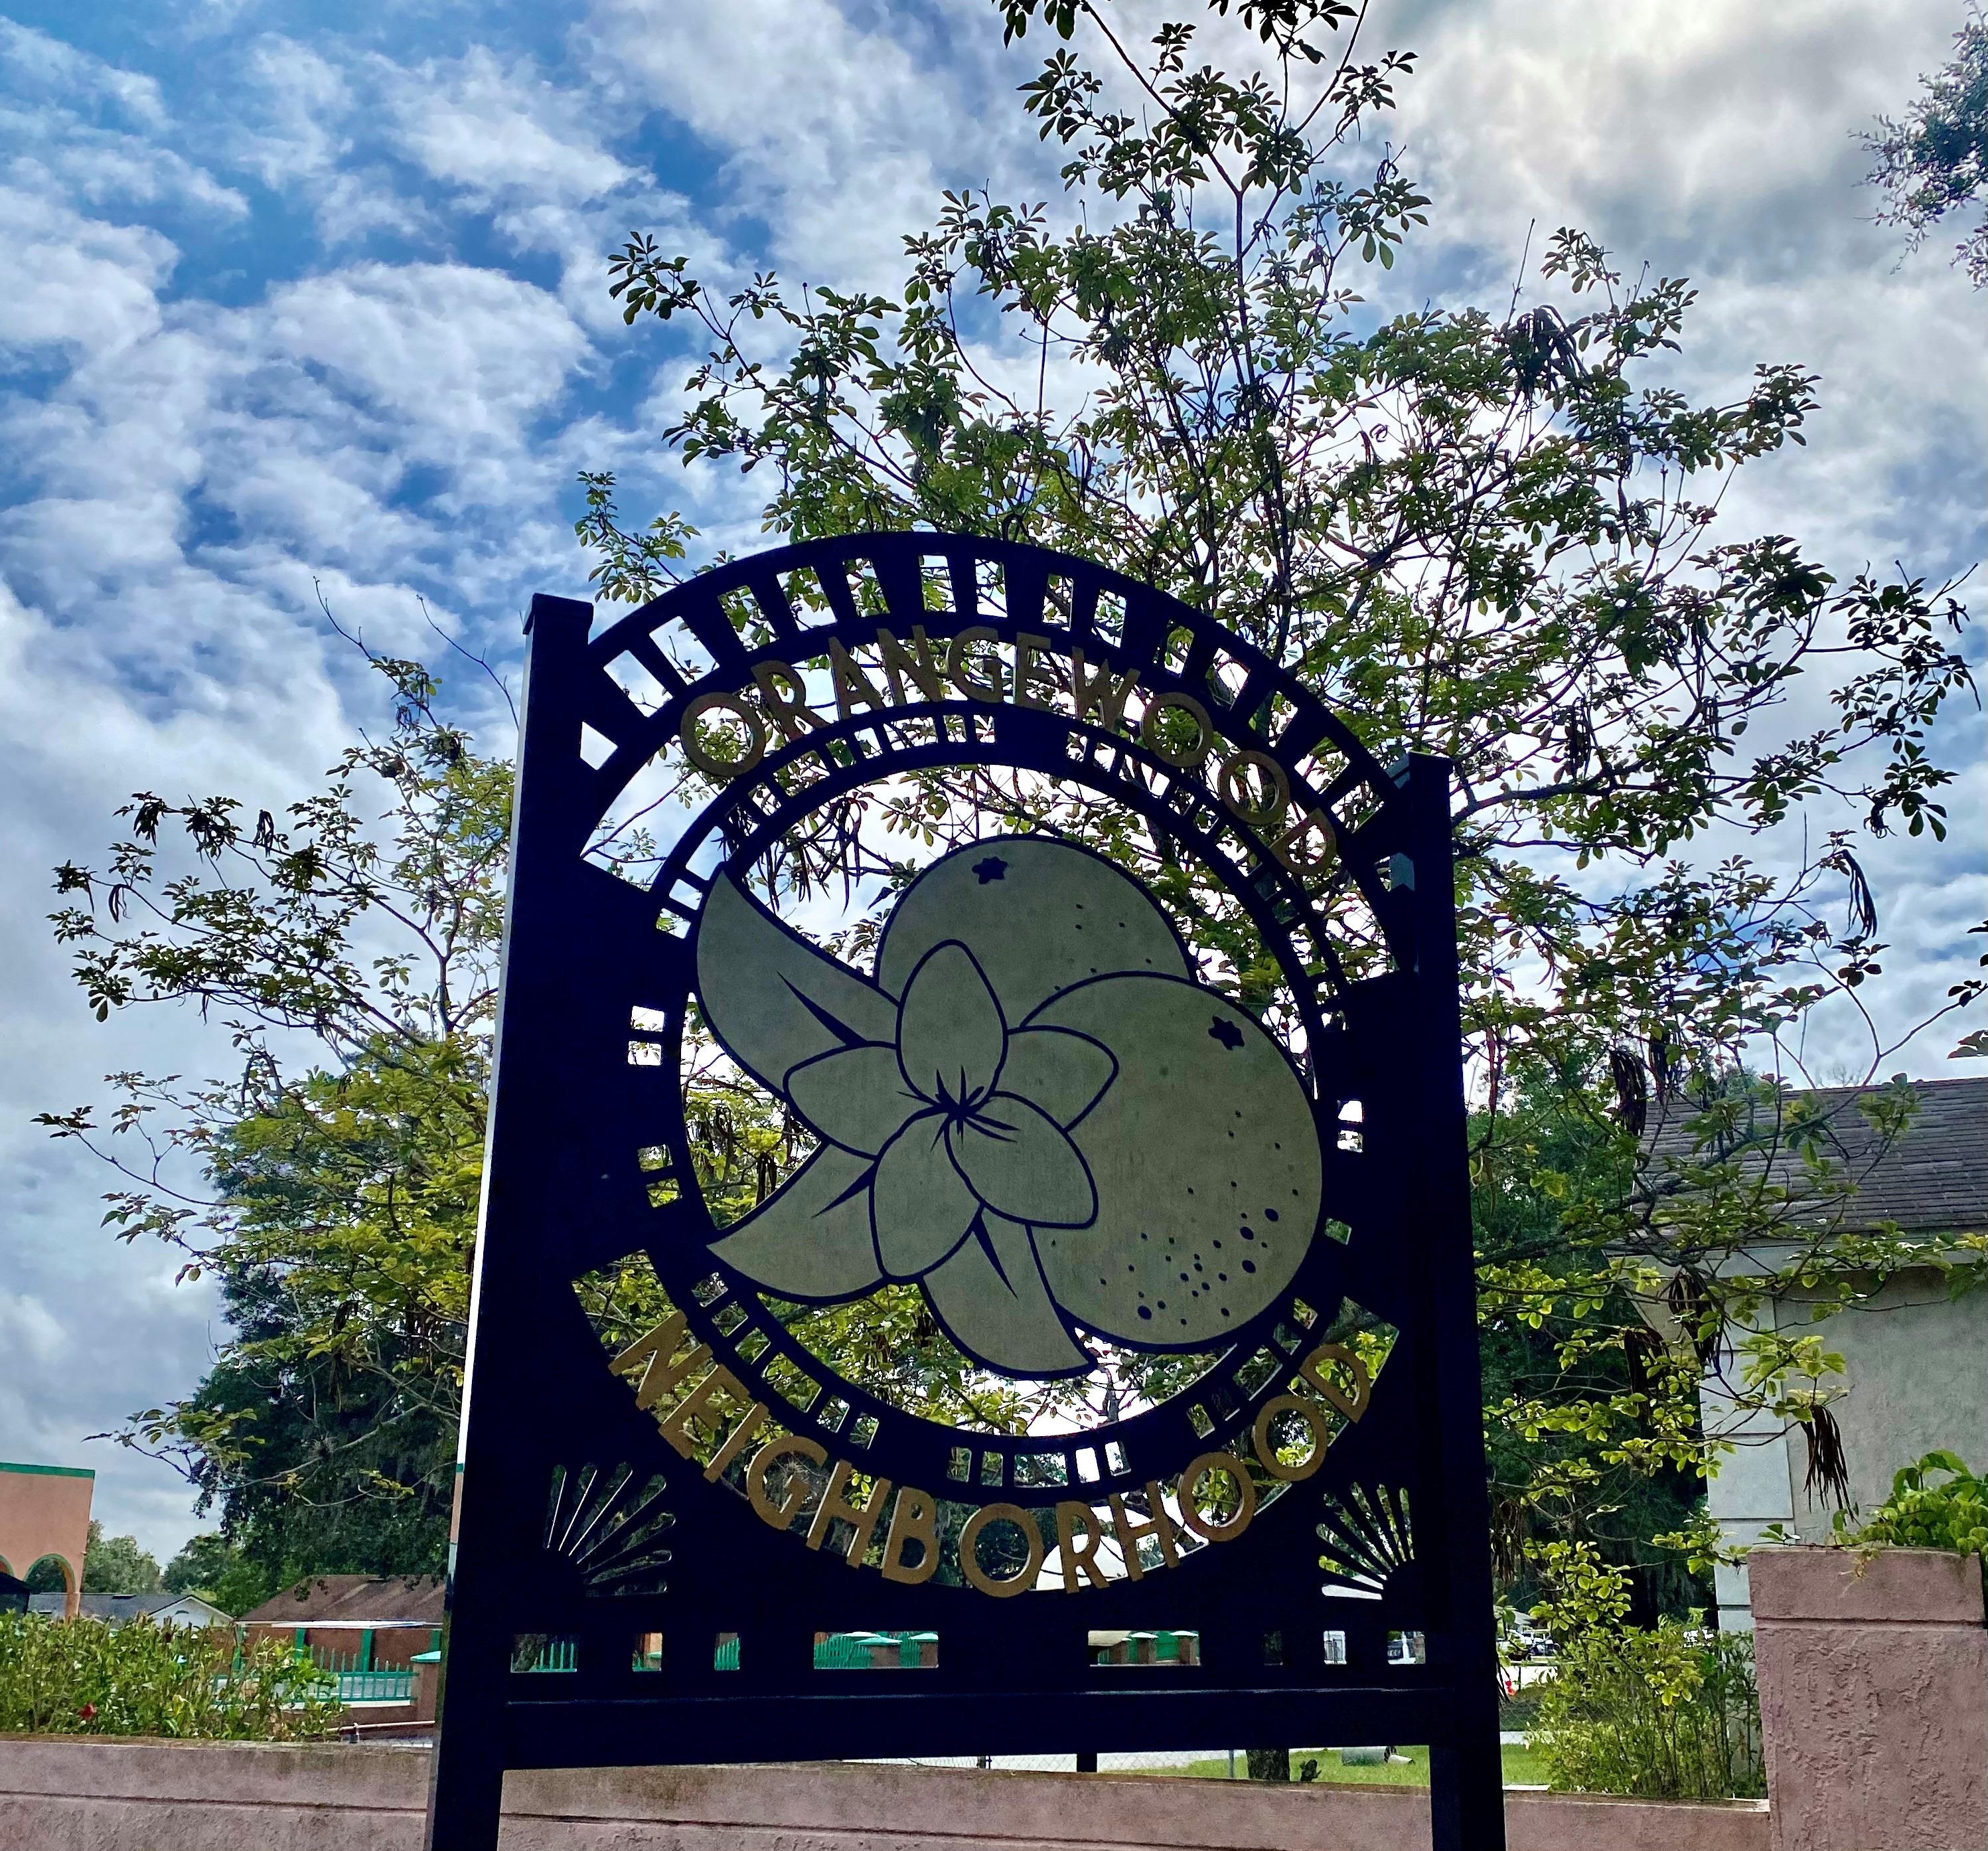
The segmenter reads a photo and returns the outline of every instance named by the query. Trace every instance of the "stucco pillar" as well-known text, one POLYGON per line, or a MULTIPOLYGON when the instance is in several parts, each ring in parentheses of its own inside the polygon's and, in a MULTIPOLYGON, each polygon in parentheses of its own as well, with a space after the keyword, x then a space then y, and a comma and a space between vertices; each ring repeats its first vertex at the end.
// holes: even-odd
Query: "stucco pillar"
POLYGON ((1850 1549, 1810 1547, 1755 1549, 1749 1561, 1763 1735, 1776 1851, 1980 1851, 1988 1843, 1988 1644, 1980 1558, 1933 1550, 1878 1549, 1861 1559, 1850 1549))

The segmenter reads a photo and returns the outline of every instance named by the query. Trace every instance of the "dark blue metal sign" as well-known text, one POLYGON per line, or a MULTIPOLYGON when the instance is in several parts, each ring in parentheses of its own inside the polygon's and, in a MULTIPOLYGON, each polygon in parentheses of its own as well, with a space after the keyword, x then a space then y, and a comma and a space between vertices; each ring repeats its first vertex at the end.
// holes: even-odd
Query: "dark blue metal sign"
POLYGON ((1160 593, 1073 558, 996 541, 904 533, 808 543, 714 569, 590 638, 590 606, 541 597, 533 607, 492 1137, 477 1271, 431 1846, 485 1849, 506 1768, 1375 1741, 1432 1743, 1439 1847, 1503 1843, 1445 763, 1418 757, 1383 770, 1348 725, 1246 641, 1160 593), (783 1129, 749 1201, 712 1186, 686 1108, 718 1085, 783 1129), (998 1413, 945 1418, 905 1384, 889 1338, 912 1320, 998 1413), (644 1315, 617 1330, 580 1288, 631 1279, 644 1315), (816 879, 827 852, 858 901, 837 912, 816 879), (1166 1667, 1124 1663, 1159 1634, 1188 1640, 1166 1667))

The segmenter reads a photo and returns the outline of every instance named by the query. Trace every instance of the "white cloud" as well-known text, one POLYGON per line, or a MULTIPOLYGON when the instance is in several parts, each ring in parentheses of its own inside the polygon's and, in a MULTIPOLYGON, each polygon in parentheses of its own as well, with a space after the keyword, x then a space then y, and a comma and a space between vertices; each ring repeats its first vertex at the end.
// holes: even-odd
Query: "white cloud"
POLYGON ((106 103, 139 127, 154 130, 166 127, 168 119, 159 84, 154 77, 117 66, 42 32, 0 18, 0 68, 8 73, 8 87, 21 91, 63 96, 106 103))
POLYGON ((86 218, 43 192, 0 187, 0 230, 19 281, 0 296, 0 348, 11 350, 16 361, 43 347, 67 348, 79 354, 122 347, 156 331, 161 322, 156 293, 171 272, 178 254, 170 241, 149 228, 120 226, 86 218))

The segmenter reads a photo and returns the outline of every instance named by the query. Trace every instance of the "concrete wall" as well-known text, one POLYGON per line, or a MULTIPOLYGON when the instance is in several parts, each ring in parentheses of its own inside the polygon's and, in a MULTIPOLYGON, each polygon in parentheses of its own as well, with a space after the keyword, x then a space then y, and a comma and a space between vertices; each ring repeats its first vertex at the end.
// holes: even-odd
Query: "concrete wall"
POLYGON ((63 1565, 68 1611, 73 1616, 81 1587, 93 1484, 93 1472, 83 1469, 0 1463, 0 1568, 23 1579, 37 1561, 52 1555, 63 1565))
MULTIPOLYGON (((1900 1274, 1862 1305, 1813 1323, 1809 1304, 1794 1294, 1763 1309, 1782 1332, 1814 1333, 1845 1362, 1844 1375, 1826 1379, 1849 1467, 1854 1511, 1867 1511, 1888 1496, 1895 1471, 1937 1448, 1956 1451, 1977 1471, 1988 1467, 1988 1291, 1949 1300, 1940 1276, 1928 1269, 1900 1274)), ((1768 1524, 1778 1522, 1807 1541, 1827 1537, 1833 1507, 1811 1501, 1804 1491, 1808 1453, 1802 1435, 1781 1435, 1778 1421, 1736 1415, 1709 1376, 1700 1398, 1708 1432, 1729 1435, 1739 1443, 1708 1487, 1708 1507, 1729 1541, 1751 1545, 1768 1524)), ((1716 1572, 1721 1624, 1729 1629, 1751 1625, 1745 1568, 1716 1572)), ((1721 1359, 1729 1376, 1737 1378, 1729 1351, 1721 1359)))
MULTIPOLYGON (((1160 1851, 1411 1851, 1429 1841, 1426 1792, 1403 1788, 1269 1785, 1140 1775, 1064 1776, 833 1762, 809 1765, 532 1772, 508 1779, 503 1851, 991 1851, 1124 1846, 1160 1851)), ((0 1738, 0 1851, 419 1851, 429 1758, 425 1751, 378 1746, 292 1748, 232 1744, 171 1744, 48 1737, 0 1738)), ((1770 1851, 1770 1819, 1764 1803, 1671 1804, 1529 1793, 1507 1796, 1510 1851, 1770 1851)))
POLYGON ((1885 1549, 1867 1552, 1801 1547, 1762 1550, 1753 1558, 1752 1585, 1763 1727, 1777 1851, 1972 1851, 1988 1843, 1988 1641, 1980 1558, 1931 1550, 1885 1549))

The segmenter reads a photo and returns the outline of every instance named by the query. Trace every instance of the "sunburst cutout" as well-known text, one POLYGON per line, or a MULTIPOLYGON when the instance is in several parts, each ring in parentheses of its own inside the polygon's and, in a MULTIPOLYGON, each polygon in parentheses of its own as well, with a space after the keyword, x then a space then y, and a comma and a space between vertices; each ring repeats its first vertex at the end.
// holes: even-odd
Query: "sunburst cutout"
POLYGON ((1369 1487, 1356 1484, 1349 1487, 1343 1497, 1329 1497, 1317 1533, 1327 1546, 1320 1562, 1329 1578, 1323 1590, 1327 1596, 1378 1600, 1383 1597, 1390 1579, 1413 1563, 1414 1552, 1407 1491, 1384 1486, 1369 1487))
POLYGON ((662 1535, 675 1518, 665 1505, 665 1482, 659 1474, 641 1481, 626 1464, 612 1467, 556 1467, 552 1475, 543 1547, 574 1563, 588 1594, 604 1596, 661 1593, 667 1585, 663 1573, 671 1552, 661 1545, 662 1535))

